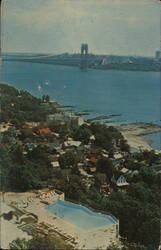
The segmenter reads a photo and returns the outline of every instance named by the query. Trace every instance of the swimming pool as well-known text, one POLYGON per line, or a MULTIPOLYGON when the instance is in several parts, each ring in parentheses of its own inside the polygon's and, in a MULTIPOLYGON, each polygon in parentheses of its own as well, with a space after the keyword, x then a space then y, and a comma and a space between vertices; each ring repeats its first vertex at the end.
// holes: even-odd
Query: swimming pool
POLYGON ((53 203, 47 206, 47 210, 53 214, 73 224, 78 227, 86 230, 104 226, 111 224, 117 224, 118 222, 118 220, 113 216, 103 214, 99 213, 96 213, 83 206, 75 204, 70 202, 59 200, 58 200, 53 203))

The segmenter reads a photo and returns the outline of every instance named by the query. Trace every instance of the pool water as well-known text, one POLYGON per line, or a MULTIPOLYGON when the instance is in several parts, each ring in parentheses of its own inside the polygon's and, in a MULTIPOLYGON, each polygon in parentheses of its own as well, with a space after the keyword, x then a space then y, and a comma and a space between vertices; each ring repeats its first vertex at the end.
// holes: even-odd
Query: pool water
POLYGON ((117 224, 118 222, 118 220, 114 217, 112 216, 99 213, 96 213, 83 206, 75 204, 70 202, 58 200, 58 201, 55 202, 47 206, 47 210, 53 214, 69 222, 82 229, 86 229, 86 230, 95 228, 105 226, 109 224, 117 224))

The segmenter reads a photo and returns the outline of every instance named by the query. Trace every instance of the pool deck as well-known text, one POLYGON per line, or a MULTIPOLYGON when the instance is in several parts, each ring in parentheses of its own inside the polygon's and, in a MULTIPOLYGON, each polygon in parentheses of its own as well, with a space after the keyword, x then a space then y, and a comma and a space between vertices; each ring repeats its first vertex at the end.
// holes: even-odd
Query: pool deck
MULTIPOLYGON (((116 237, 116 225, 112 224, 88 230, 84 230, 79 228, 63 219, 55 216, 46 210, 46 204, 42 203, 40 198, 35 197, 35 194, 29 192, 27 193, 5 193, 5 199, 4 203, 8 205, 12 202, 17 202, 18 206, 25 210, 27 212, 33 213, 37 215, 39 224, 43 222, 47 223, 51 229, 55 230, 60 236, 65 236, 67 242, 71 243, 78 249, 95 249, 99 247, 101 249, 105 249, 109 244, 114 243, 120 245, 119 241, 116 237), (24 209, 23 205, 26 199, 28 201, 28 205, 24 209)), ((5 224, 6 228, 1 228, 2 232, 3 230, 7 233, 9 228, 5 224)), ((53 197, 51 197, 51 202, 53 201, 53 197)), ((19 235, 16 236, 19 237, 19 235)), ((2 199, 2 194, 1 197, 2 199)))

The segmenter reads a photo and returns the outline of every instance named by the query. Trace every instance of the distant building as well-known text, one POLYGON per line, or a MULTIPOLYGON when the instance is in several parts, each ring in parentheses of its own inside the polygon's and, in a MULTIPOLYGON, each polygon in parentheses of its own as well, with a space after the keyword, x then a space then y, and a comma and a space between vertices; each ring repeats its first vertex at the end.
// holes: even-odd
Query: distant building
POLYGON ((108 64, 108 60, 107 57, 104 57, 102 60, 101 65, 107 65, 108 64))
POLYGON ((63 113, 54 113, 56 114, 51 114, 47 116, 47 121, 56 121, 60 122, 69 121, 70 120, 69 116, 68 116, 63 113))
POLYGON ((87 69, 88 67, 88 44, 82 44, 81 47, 81 66, 80 64, 81 69, 87 69))
POLYGON ((156 51, 155 56, 156 59, 161 59, 161 51, 156 51))
POLYGON ((84 120, 83 117, 79 116, 72 116, 71 119, 72 125, 75 126, 80 126, 84 124, 84 120))
POLYGON ((74 114, 70 113, 54 113, 56 114, 51 114, 47 116, 47 120, 48 122, 53 121, 64 122, 68 122, 73 126, 80 126, 84 124, 84 120, 82 116, 78 116, 74 114))

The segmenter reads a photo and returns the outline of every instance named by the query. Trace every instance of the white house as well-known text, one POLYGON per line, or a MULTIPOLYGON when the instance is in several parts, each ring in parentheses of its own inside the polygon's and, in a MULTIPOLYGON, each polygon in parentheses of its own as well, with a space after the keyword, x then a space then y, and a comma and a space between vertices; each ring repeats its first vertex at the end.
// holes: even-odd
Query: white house
POLYGON ((126 180, 126 178, 122 175, 117 179, 116 184, 118 187, 121 187, 129 185, 129 184, 126 180))

